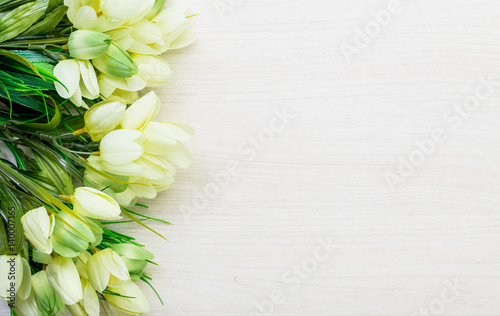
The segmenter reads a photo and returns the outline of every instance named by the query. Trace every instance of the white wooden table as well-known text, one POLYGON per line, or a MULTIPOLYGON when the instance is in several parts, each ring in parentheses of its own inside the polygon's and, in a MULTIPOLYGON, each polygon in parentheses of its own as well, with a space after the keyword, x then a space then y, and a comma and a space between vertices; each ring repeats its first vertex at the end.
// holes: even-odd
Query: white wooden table
POLYGON ((202 13, 192 20, 200 39, 193 47, 167 55, 175 75, 166 87, 158 90, 164 102, 161 118, 189 122, 198 132, 189 145, 195 158, 192 167, 178 173, 176 184, 152 204, 149 213, 174 222, 173 226, 151 224, 169 239, 168 243, 131 224, 129 229, 156 254, 161 267, 153 267, 154 283, 166 304, 161 306, 150 289, 143 287, 151 299, 152 315, 245 315, 304 315, 381 316, 404 315, 491 316, 500 315, 500 2, 492 0, 401 0, 399 4, 388 1, 344 0, 175 0, 189 5, 192 13, 202 13))

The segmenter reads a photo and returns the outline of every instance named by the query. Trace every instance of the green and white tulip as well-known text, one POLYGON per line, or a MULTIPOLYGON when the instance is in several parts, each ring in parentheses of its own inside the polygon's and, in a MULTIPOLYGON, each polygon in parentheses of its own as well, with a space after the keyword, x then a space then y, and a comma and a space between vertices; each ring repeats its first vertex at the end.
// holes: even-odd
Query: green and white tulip
POLYGON ((126 78, 130 77, 134 75, 138 72, 138 68, 136 63, 135 63, 127 52, 127 51, 117 44, 112 42, 105 54, 92 60, 93 66, 100 71, 110 76, 118 78, 126 78))
POLYGON ((90 30, 78 30, 71 33, 67 44, 70 55, 75 58, 85 60, 93 59, 101 56, 106 53, 112 41, 110 36, 101 32, 94 31, 90 30))
POLYGON ((127 244, 124 243, 120 244, 113 244, 111 247, 114 251, 120 255, 127 267, 132 279, 135 280, 139 279, 142 275, 143 271, 147 264, 147 260, 151 260, 154 259, 153 254, 142 247, 137 246, 132 244, 127 244))

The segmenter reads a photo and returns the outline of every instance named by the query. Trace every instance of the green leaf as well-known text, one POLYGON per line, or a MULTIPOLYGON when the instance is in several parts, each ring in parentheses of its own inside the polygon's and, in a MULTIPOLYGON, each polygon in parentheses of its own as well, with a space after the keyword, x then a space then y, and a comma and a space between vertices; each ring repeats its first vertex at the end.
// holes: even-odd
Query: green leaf
POLYGON ((26 3, 34 1, 35 0, 3 0, 5 1, 0 1, 0 12, 5 12, 10 11, 16 8, 17 7, 22 5, 26 3))
POLYGON ((64 167, 59 164, 56 157, 50 152, 41 148, 37 148, 34 153, 35 159, 41 171, 49 178, 51 183, 56 187, 57 187, 61 194, 65 195, 69 195, 73 194, 73 187, 69 173, 65 169, 64 167))
POLYGON ((37 89, 50 90, 56 90, 54 85, 53 82, 45 81, 37 77, 23 73, 19 73, 8 71, 4 72, 10 75, 11 75, 22 82, 25 86, 37 89))
POLYGON ((44 79, 41 75, 37 67, 24 56, 18 54, 12 51, 4 50, 5 49, 0 49, 0 56, 4 56, 15 61, 20 64, 28 68, 43 79, 44 79))
POLYGON ((29 61, 32 63, 47 63, 51 64, 55 63, 55 61, 39 51, 29 50, 10 50, 10 52, 11 52, 24 57, 29 61))
POLYGON ((68 6, 60 6, 45 16, 45 18, 33 25, 26 31, 21 36, 32 36, 47 35, 51 33, 56 27, 63 18, 68 10, 68 6))
POLYGON ((49 0, 49 2, 47 6, 47 8, 45 12, 47 14, 51 12, 62 5, 63 5, 64 0, 49 0))
POLYGON ((32 96, 20 91, 9 91, 8 95, 4 90, 0 89, 0 97, 6 99, 10 100, 15 103, 19 104, 26 107, 39 112, 45 112, 45 110, 43 104, 37 99, 32 96))
POLYGON ((27 3, 17 8, 3 16, 0 20, 0 42, 4 42, 17 36, 29 28, 40 18, 44 15, 48 4, 48 0, 38 0, 36 1, 27 3))

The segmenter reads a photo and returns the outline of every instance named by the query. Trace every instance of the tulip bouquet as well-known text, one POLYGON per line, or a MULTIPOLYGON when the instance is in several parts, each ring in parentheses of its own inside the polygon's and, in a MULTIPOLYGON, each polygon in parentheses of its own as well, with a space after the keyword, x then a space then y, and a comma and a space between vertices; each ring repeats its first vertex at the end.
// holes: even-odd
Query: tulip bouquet
POLYGON ((162 104, 154 91, 142 92, 146 88, 161 85, 172 75, 169 66, 160 55, 169 50, 183 48, 195 40, 188 28, 189 17, 183 7, 168 7, 163 0, 0 0, 0 298, 8 302, 12 315, 55 315, 68 309, 73 315, 91 316, 110 311, 119 316, 140 315, 149 311, 149 305, 137 282, 144 282, 156 293, 151 283, 152 277, 144 271, 148 264, 155 264, 153 255, 133 238, 115 228, 120 223, 133 222, 160 235, 146 224, 148 220, 166 222, 140 213, 147 206, 138 203, 138 199, 152 199, 172 184, 177 168, 187 168, 191 162, 191 156, 184 144, 194 133, 185 123, 155 121, 162 104))

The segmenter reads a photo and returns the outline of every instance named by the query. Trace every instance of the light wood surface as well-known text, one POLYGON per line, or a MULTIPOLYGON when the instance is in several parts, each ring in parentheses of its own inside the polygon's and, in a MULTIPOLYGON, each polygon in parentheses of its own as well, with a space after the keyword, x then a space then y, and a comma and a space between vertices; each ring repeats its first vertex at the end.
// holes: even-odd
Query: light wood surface
POLYGON ((186 49, 166 54, 175 75, 165 88, 157 89, 165 103, 160 118, 191 123, 197 134, 188 145, 195 159, 191 168, 179 171, 175 185, 152 203, 147 213, 172 221, 175 225, 150 224, 170 239, 168 243, 136 226, 121 227, 149 245, 161 267, 153 267, 154 284, 166 303, 162 307, 151 291, 143 287, 151 302, 151 315, 185 316, 190 315, 305 315, 380 316, 405 315, 492 316, 500 313, 500 146, 500 2, 491 0, 401 0, 399 5, 387 1, 337 0, 176 0, 200 15, 192 19, 199 42, 186 49), (395 12, 382 16, 383 27, 371 13, 390 9, 395 12), (358 47, 354 37, 367 26, 372 37, 358 36, 358 47), (346 58, 346 48, 354 52, 346 58))

